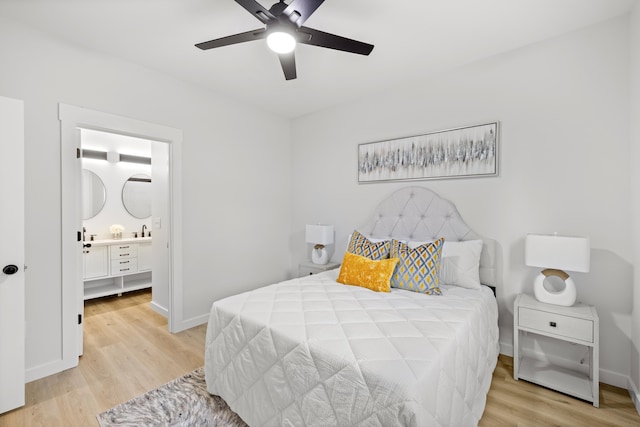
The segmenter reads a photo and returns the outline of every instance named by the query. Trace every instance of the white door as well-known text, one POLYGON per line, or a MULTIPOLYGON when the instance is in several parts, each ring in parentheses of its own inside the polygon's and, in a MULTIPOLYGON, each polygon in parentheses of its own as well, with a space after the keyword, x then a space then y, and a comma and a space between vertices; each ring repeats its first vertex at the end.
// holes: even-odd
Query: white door
POLYGON ((0 97, 0 193, 2 200, 0 208, 0 414, 25 404, 25 312, 24 261, 24 107, 22 101, 0 97))
POLYGON ((171 274, 170 233, 170 220, 171 204, 169 192, 170 163, 169 144, 158 142, 152 142, 151 146, 152 150, 152 237, 152 297, 151 308, 155 311, 170 319, 170 290, 169 286, 171 274))

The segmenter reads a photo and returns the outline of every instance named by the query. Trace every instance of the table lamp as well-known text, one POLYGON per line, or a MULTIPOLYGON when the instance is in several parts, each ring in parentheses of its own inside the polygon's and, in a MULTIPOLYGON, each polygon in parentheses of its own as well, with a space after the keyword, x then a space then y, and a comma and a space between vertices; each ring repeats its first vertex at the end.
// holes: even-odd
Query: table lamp
POLYGON ((525 265, 544 268, 536 278, 534 284, 534 293, 537 300, 546 303, 564 306, 571 306, 575 303, 577 295, 576 288, 574 281, 564 270, 579 272, 588 272, 590 265, 590 243, 588 238, 584 237, 538 234, 527 234, 525 242, 525 265), (555 291, 547 289, 544 282, 548 277, 557 277, 564 281, 564 289, 555 291))
POLYGON ((331 225, 306 225, 305 239, 307 243, 315 244, 311 254, 311 259, 313 263, 323 265, 328 263, 329 259, 328 251, 326 250, 325 245, 332 244, 334 240, 334 227, 331 225))

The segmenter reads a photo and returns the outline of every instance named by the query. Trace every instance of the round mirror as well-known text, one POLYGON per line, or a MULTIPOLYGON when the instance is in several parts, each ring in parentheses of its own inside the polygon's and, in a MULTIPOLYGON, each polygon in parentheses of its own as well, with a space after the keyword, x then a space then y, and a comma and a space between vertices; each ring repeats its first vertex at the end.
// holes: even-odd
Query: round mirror
POLYGON ((151 177, 144 174, 137 174, 130 177, 125 183, 122 190, 122 201, 125 208, 133 217, 141 219, 147 218, 151 216, 151 177))
POLYGON ((82 195, 83 219, 85 220, 95 217, 103 208, 106 201, 106 189, 103 182, 98 175, 93 172, 83 168, 82 173, 82 195))

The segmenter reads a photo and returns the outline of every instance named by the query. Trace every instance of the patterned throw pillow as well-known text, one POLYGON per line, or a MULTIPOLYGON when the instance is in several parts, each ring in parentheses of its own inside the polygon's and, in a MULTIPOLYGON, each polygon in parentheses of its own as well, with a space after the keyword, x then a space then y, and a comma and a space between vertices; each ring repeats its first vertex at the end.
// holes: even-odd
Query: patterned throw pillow
POLYGON ((375 243, 368 239, 358 231, 354 230, 347 248, 348 252, 374 260, 378 260, 385 259, 389 257, 390 246, 391 242, 387 240, 375 243))
POLYGON ((395 258, 380 260, 374 260, 361 256, 346 252, 341 267, 337 282, 348 285, 353 285, 363 287, 378 292, 390 292, 390 279, 399 260, 395 258))
POLYGON ((414 249, 412 249, 405 243, 395 240, 392 241, 390 254, 391 258, 399 258, 399 262, 391 280, 391 286, 394 287, 417 292, 421 292, 430 295, 442 295, 441 290, 439 288, 438 272, 440 267, 442 249, 444 242, 444 237, 433 242, 425 244, 414 249))

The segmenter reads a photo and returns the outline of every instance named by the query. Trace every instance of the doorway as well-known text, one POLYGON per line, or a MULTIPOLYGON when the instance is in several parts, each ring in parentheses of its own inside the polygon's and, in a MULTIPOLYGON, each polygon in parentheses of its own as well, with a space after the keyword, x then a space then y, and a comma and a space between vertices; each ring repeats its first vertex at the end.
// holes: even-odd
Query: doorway
POLYGON ((80 132, 82 179, 81 203, 82 207, 83 275, 85 301, 150 288, 153 296, 150 305, 153 310, 168 318, 169 284, 170 267, 168 250, 169 242, 167 227, 170 223, 169 185, 168 144, 140 138, 81 128, 80 132), (166 226, 162 227, 164 217, 166 226))
POLYGON ((63 369, 77 366, 82 342, 82 310, 84 303, 82 248, 83 244, 82 238, 81 155, 81 136, 82 130, 96 131, 153 141, 152 146, 162 147, 166 161, 166 188, 170 191, 166 208, 167 216, 152 217, 153 238, 160 238, 162 234, 159 230, 165 230, 166 242, 163 247, 168 253, 168 262, 164 260, 164 265, 167 270, 167 299, 166 304, 169 332, 176 332, 185 329, 182 318, 182 259, 181 207, 182 203, 180 192, 181 184, 181 159, 182 131, 177 129, 75 106, 59 104, 59 112, 62 134, 61 142, 62 208, 62 271, 63 293, 62 298, 64 318, 63 323, 63 369))

